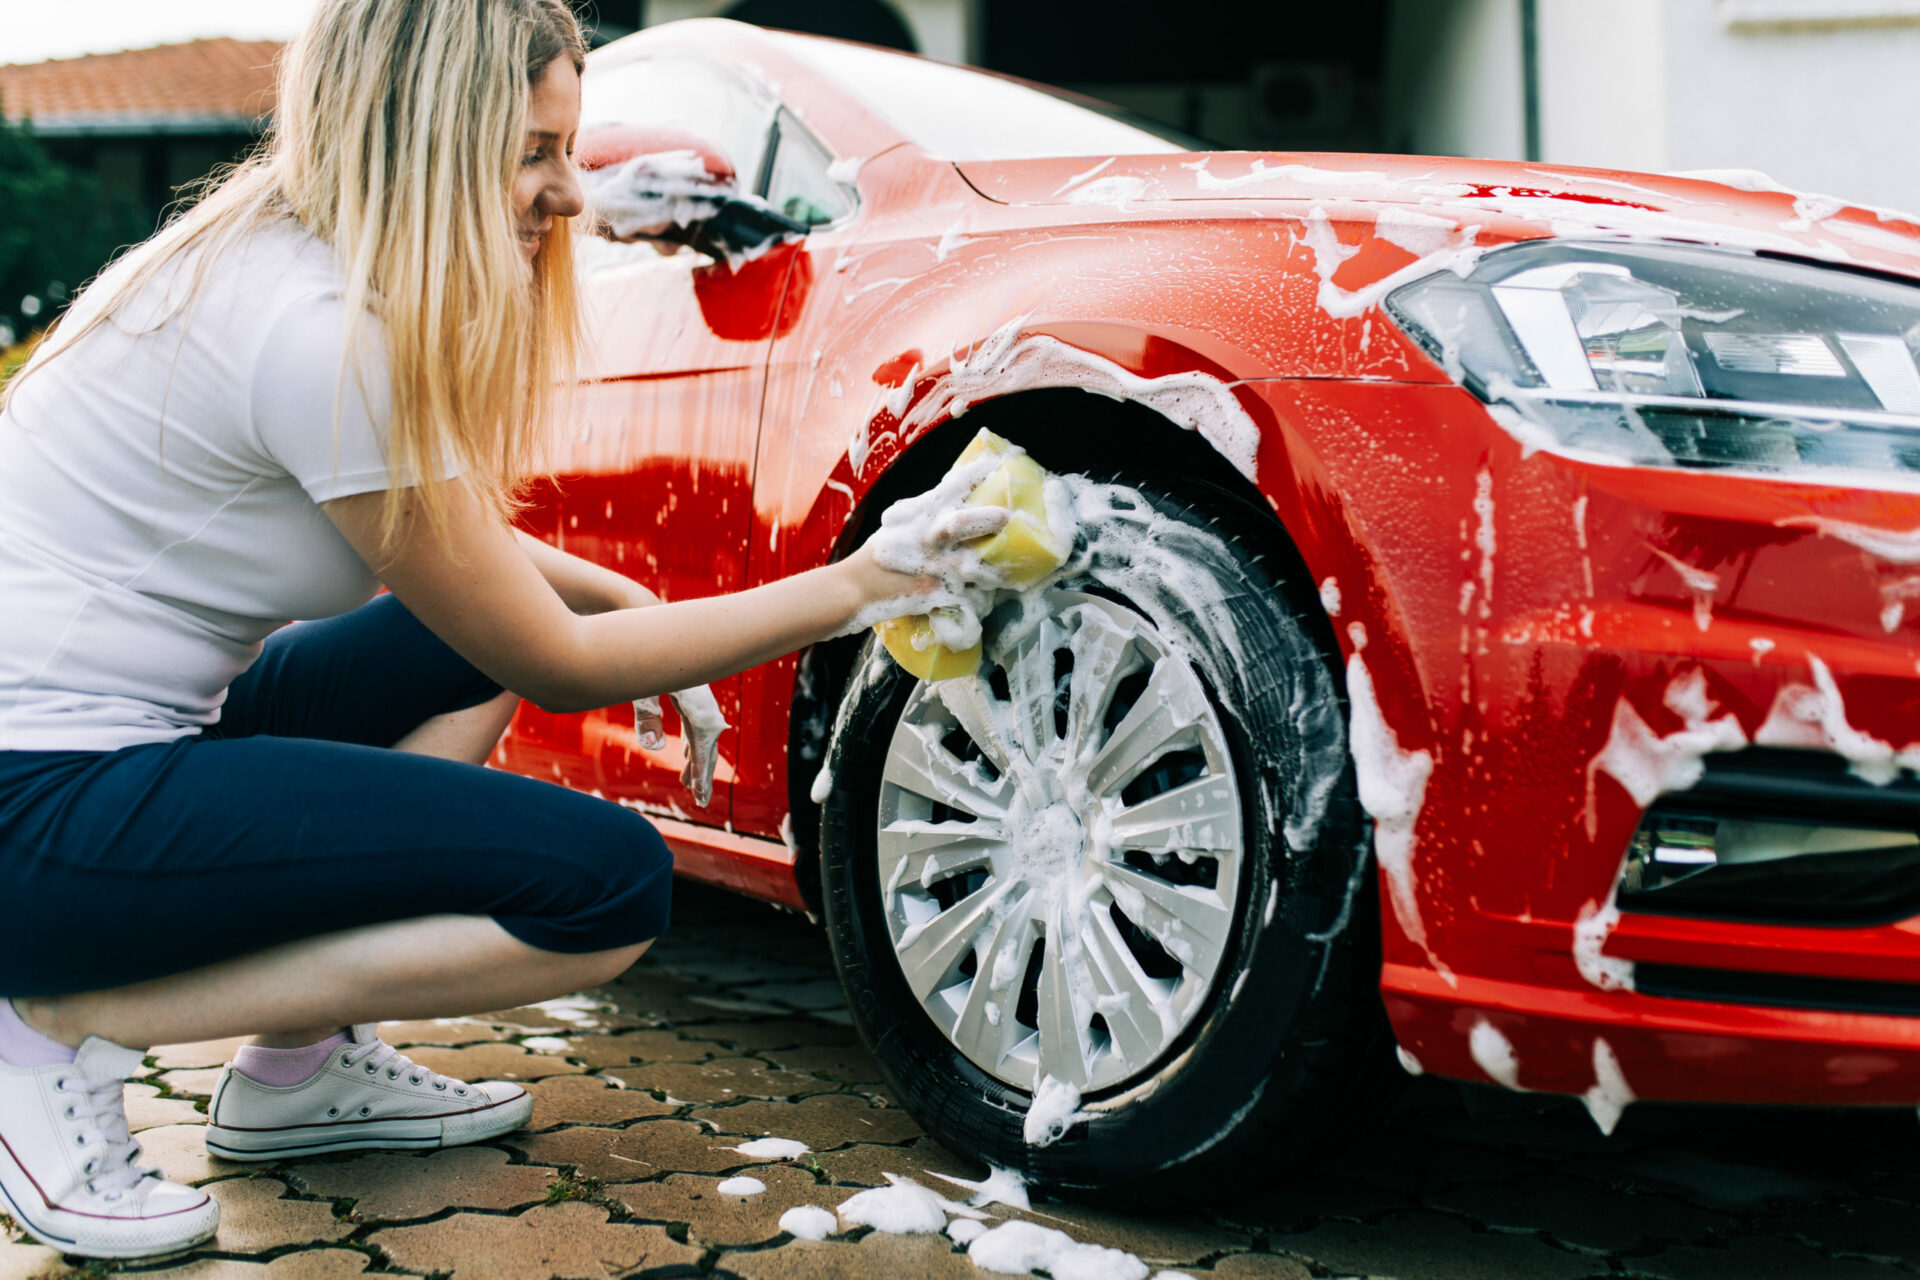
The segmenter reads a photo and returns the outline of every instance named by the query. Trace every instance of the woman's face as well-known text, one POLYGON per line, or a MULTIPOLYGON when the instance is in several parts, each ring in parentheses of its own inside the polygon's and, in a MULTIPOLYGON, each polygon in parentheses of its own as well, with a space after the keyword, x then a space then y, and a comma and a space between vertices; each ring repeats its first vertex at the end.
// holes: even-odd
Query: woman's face
POLYGON ((568 57, 560 57, 550 63, 531 86, 525 143, 511 194, 520 247, 530 260, 538 254, 556 217, 572 217, 582 212, 584 202, 572 155, 581 109, 580 78, 568 57))

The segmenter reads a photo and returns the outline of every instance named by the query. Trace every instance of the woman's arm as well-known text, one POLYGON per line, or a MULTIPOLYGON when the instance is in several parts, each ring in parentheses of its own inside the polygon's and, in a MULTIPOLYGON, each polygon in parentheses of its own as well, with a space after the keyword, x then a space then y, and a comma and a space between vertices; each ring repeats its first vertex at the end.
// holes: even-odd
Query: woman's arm
POLYGON ((521 530, 514 530, 515 539, 548 584, 571 610, 578 614, 598 614, 624 608, 636 608, 660 603, 659 597, 647 588, 624 575, 563 551, 521 530))
POLYGON ((380 539, 382 492, 362 494, 323 503, 326 513, 397 598, 442 639, 494 681, 553 712, 588 710, 708 683, 846 630, 868 604, 914 595, 934 584, 881 568, 864 549, 840 562, 735 594, 582 616, 569 608, 514 535, 457 479, 447 483, 449 537, 437 538, 423 516, 408 515, 390 546, 380 539))

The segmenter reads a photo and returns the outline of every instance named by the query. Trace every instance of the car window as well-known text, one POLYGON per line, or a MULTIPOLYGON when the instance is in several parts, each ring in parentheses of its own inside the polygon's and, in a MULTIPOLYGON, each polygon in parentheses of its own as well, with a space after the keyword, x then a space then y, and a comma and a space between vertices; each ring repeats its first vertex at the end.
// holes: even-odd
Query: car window
POLYGON ((854 203, 851 193, 828 173, 833 157, 794 116, 783 108, 778 114, 775 135, 775 148, 766 195, 769 204, 786 216, 812 227, 834 222, 852 211, 854 203))
POLYGON ((930 152, 955 161, 1183 152, 1188 146, 1035 87, 956 66, 860 46, 794 36, 776 36, 786 49, 834 79, 844 90, 866 100, 891 124, 930 152))
POLYGON ((604 125, 662 125, 683 128, 711 142, 727 155, 744 190, 757 192, 776 103, 759 86, 720 64, 693 55, 677 54, 638 58, 602 68, 590 64, 582 82, 582 131, 604 125))

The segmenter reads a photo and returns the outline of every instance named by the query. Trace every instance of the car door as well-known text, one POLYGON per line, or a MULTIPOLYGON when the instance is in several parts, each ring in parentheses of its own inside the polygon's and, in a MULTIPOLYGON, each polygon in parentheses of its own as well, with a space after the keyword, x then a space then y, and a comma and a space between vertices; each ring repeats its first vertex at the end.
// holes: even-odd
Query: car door
MULTIPOLYGON (((768 349, 791 255, 768 253, 734 268, 687 248, 665 255, 648 243, 618 244, 583 233, 574 240, 587 341, 582 370, 553 462, 553 479, 543 483, 523 526, 554 545, 629 575, 673 601, 739 590, 744 580, 755 444, 768 349)), ((698 809, 678 778, 685 755, 677 736, 658 751, 640 747, 625 707, 563 717, 525 706, 499 753, 504 765, 666 816, 719 825, 729 817, 737 734, 723 735, 712 804, 698 809)), ((590 68, 583 84, 582 136, 603 125, 679 129, 709 141, 727 155, 749 189, 765 167, 775 104, 756 84, 719 63, 691 53, 664 52, 590 68)), ((731 722, 740 723, 737 677, 714 690, 731 722)))

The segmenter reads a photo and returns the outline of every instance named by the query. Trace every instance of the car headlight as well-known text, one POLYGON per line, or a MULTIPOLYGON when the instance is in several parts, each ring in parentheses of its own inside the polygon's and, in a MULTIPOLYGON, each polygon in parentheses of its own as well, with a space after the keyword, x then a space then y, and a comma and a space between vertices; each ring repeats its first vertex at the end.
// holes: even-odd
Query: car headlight
POLYGON ((1778 471, 1821 468, 1920 475, 1920 288, 1850 271, 1722 250, 1555 241, 1526 243, 1489 252, 1465 278, 1444 271, 1396 290, 1385 302, 1390 315, 1530 446, 1636 465, 1778 471))

